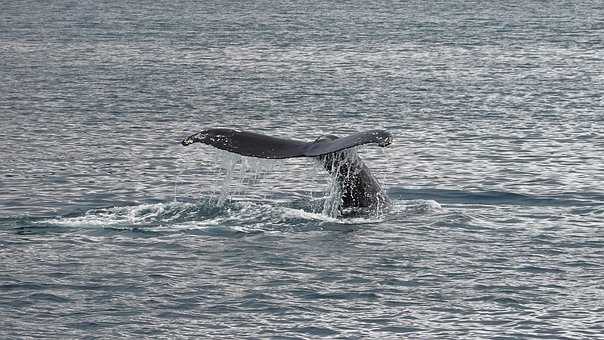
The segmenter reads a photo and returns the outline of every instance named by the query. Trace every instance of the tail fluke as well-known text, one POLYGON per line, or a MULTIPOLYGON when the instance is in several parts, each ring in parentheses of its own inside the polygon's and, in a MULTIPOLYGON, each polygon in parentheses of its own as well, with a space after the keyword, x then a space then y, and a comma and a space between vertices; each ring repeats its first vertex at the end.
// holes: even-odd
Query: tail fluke
POLYGON ((229 129, 207 129, 188 137, 181 142, 185 146, 198 142, 210 145, 220 149, 246 156, 275 159, 302 157, 315 157, 337 152, 360 145, 369 144, 376 144, 382 147, 389 145, 392 141, 391 134, 383 130, 372 130, 353 134, 345 137, 332 139, 320 139, 315 142, 305 142, 268 136, 256 133, 229 129))

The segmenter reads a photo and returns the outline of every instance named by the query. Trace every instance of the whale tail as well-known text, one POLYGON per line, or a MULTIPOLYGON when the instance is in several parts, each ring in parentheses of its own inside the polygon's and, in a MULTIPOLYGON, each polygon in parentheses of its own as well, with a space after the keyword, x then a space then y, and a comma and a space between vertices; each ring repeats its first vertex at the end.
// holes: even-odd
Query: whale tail
POLYGON ((345 137, 339 138, 332 136, 334 138, 325 138, 321 137, 313 142, 306 142, 269 136, 251 132, 228 129, 208 129, 189 136, 182 141, 182 145, 187 146, 194 143, 204 143, 223 150, 246 156, 274 159, 279 159, 299 157, 314 157, 342 151, 353 147, 368 144, 376 144, 382 147, 390 145, 392 141, 391 134, 383 130, 372 130, 353 134, 345 137))
POLYGON ((204 143, 223 150, 246 156, 273 159, 279 159, 299 157, 311 157, 320 161, 325 169, 334 177, 341 188, 342 207, 381 207, 388 203, 387 197, 383 192, 377 180, 371 174, 369 169, 355 152, 347 149, 366 144, 375 144, 382 147, 390 145, 392 141, 391 134, 383 130, 371 130, 357 133, 341 138, 331 135, 322 136, 311 142, 304 142, 295 140, 273 137, 251 132, 228 129, 207 129, 187 137, 182 141, 182 145, 187 146, 194 143, 204 143))

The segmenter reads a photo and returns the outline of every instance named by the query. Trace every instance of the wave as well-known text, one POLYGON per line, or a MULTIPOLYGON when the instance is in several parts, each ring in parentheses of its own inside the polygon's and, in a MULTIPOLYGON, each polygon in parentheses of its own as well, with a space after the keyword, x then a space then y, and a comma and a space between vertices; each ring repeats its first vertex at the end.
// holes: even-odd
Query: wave
POLYGON ((442 209, 437 201, 429 200, 397 201, 390 210, 375 214, 352 214, 337 218, 312 210, 317 206, 316 202, 292 202, 283 206, 272 202, 242 201, 229 201, 219 205, 213 200, 203 199, 197 202, 165 202, 91 209, 83 213, 41 219, 34 222, 34 227, 93 228, 155 232, 182 232, 219 234, 242 233, 334 230, 352 230, 376 224, 402 216, 428 214, 442 209))
POLYGON ((143 204, 128 206, 118 206, 105 208, 91 209, 82 214, 76 214, 41 220, 37 222, 39 223, 64 226, 81 227, 109 226, 114 227, 124 226, 128 227, 139 226, 154 226, 173 223, 183 220, 212 218, 212 217, 220 214, 221 210, 219 207, 206 204, 197 204, 182 202, 170 202, 166 203, 143 204))
POLYGON ((390 196, 399 199, 415 200, 419 199, 428 200, 433 200, 447 204, 467 204, 490 205, 513 205, 536 206, 583 206, 604 205, 604 199, 599 195, 587 193, 563 193, 549 196, 547 195, 537 195, 523 194, 501 191, 471 191, 440 189, 415 189, 395 188, 388 191, 390 196))

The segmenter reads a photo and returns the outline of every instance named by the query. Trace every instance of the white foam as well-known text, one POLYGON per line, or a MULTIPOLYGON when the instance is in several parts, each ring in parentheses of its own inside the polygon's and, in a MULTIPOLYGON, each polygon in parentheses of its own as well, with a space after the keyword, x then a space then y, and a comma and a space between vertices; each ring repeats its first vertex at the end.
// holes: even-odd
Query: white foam
POLYGON ((399 201, 394 204, 392 208, 392 213, 408 213, 417 214, 442 211, 443 209, 440 204, 436 201, 432 200, 410 200, 406 201, 399 201))
POLYGON ((181 218, 190 208, 194 207, 195 204, 179 202, 172 202, 168 203, 144 204, 133 206, 114 207, 103 209, 95 209, 87 211, 84 215, 72 217, 62 217, 44 220, 37 222, 41 223, 65 226, 104 226, 127 225, 142 225, 154 222, 169 222, 181 218))
POLYGON ((338 220, 337 218, 331 217, 321 213, 308 212, 300 209, 298 209, 283 207, 281 210, 281 216, 285 218, 293 218, 309 220, 317 220, 336 223, 338 220))
POLYGON ((348 217, 336 217, 327 215, 319 211, 312 212, 298 208, 285 207, 267 203, 237 202, 236 206, 219 208, 202 204, 179 202, 172 202, 149 204, 143 204, 132 206, 122 206, 90 210, 80 216, 62 217, 43 220, 36 223, 76 227, 121 227, 152 226, 156 228, 185 229, 202 229, 226 226, 231 229, 236 230, 239 226, 246 231, 250 229, 267 231, 273 228, 264 228, 269 225, 279 226, 284 223, 289 224, 294 220, 309 221, 312 226, 316 223, 351 225, 349 224, 371 224, 383 222, 393 215, 422 214, 441 211, 442 207, 438 202, 431 200, 396 201, 391 209, 380 214, 348 217))

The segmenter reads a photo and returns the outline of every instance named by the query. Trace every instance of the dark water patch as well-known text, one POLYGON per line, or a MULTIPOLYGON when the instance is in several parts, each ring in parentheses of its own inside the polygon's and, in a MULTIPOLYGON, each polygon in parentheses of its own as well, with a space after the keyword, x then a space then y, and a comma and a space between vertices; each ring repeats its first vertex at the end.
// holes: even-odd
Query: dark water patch
POLYGON ((596 269, 604 267, 604 263, 598 262, 595 258, 594 261, 582 260, 578 260, 568 261, 562 262, 563 265, 569 267, 575 267, 579 269, 590 269, 588 270, 596 269))
POLYGON ((500 305, 515 308, 524 308, 523 305, 524 301, 510 297, 503 296, 497 295, 482 295, 475 297, 466 299, 465 301, 470 302, 494 302, 500 305))
POLYGON ((545 251, 561 253, 571 249, 601 249, 604 245, 604 240, 590 239, 590 235, 571 235, 562 238, 558 235, 552 234, 539 234, 532 237, 531 241, 535 244, 540 246, 539 249, 544 249, 545 251))
POLYGON ((33 282, 16 282, 14 283, 4 284, 0 286, 3 290, 19 290, 17 291, 26 290, 42 290, 52 288, 55 286, 53 285, 45 284, 33 282))
POLYGON ((383 326, 385 327, 374 328, 373 327, 372 332, 377 332, 377 334, 383 333, 390 334, 397 334, 416 333, 421 332, 426 330, 418 327, 408 326, 383 326))
POLYGON ((82 330, 87 331, 96 331, 108 328, 115 327, 121 324, 118 320, 114 321, 110 322, 111 321, 88 320, 75 322, 69 323, 64 324, 70 328, 82 330))
POLYGON ((556 207, 577 206, 591 206, 604 204, 600 197, 592 194, 586 195, 578 193, 562 194, 554 196, 538 196, 508 192, 493 191, 477 192, 463 191, 443 189, 409 189, 397 188, 389 190, 389 194, 393 197, 403 200, 421 199, 426 200, 434 200, 444 204, 485 205, 492 205, 501 206, 503 205, 556 207))
POLYGON ((504 293, 512 293, 524 291, 530 291, 534 290, 538 288, 537 286, 515 285, 492 285, 478 284, 473 287, 477 290, 496 291, 504 293))
POLYGON ((264 232, 261 230, 236 230, 232 228, 228 227, 220 226, 207 226, 209 227, 198 228, 192 227, 192 228, 181 231, 181 233, 198 236, 209 236, 214 237, 231 239, 232 238, 239 238, 258 235, 264 232))
POLYGON ((236 313, 240 310, 235 306, 233 306, 225 304, 214 304, 216 305, 211 305, 206 308, 207 310, 213 314, 215 313, 220 314, 229 314, 236 313))
POLYGON ((532 274, 549 273, 558 274, 565 273, 566 271, 562 269, 558 268, 533 266, 522 266, 514 269, 521 272, 534 273, 532 274))
POLYGON ((13 230, 17 235, 24 236, 30 236, 36 235, 40 236, 48 234, 55 234, 68 233, 72 231, 68 228, 62 227, 58 227, 51 225, 45 225, 36 225, 22 226, 14 228, 13 230))
POLYGON ((24 298, 31 301, 34 303, 67 303, 72 302, 72 300, 62 296, 54 294, 46 293, 35 293, 28 296, 24 298))
POLYGON ((167 320, 174 319, 179 320, 186 319, 191 317, 190 313, 186 312, 182 312, 175 310, 171 310, 169 311, 159 311, 156 316, 159 318, 164 319, 169 319, 167 320))
POLYGON ((119 227, 101 227, 94 235, 101 236, 124 235, 124 236, 133 237, 152 238, 166 234, 159 231, 154 230, 150 228, 142 227, 134 227, 130 228, 126 227, 121 228, 119 227))
POLYGON ((303 298, 309 300, 342 300, 346 301, 353 300, 364 300, 369 301, 379 299, 379 295, 373 292, 329 292, 325 293, 315 292, 304 294, 303 298))
MULTIPOLYGON (((74 275, 73 273, 65 272, 50 272, 47 274, 50 278, 63 279, 74 275)), ((69 266, 69 264, 65 265, 63 264, 59 265, 62 267, 67 266, 69 266)), ((72 263, 71 265, 73 265, 72 263)), ((58 264, 57 266, 59 266, 58 264)))
MULTIPOLYGON (((496 256, 493 256, 489 257, 481 258, 477 259, 477 261, 485 263, 494 263, 501 264, 509 262, 511 260, 507 257, 496 256)), ((502 268, 504 267, 499 267, 502 268)))
POLYGON ((293 327, 288 329, 288 331, 299 333, 315 337, 321 337, 334 336, 341 333, 331 328, 314 326, 305 326, 303 327, 293 327))

